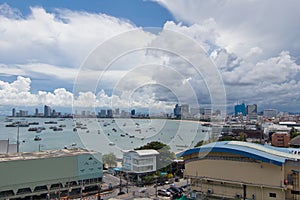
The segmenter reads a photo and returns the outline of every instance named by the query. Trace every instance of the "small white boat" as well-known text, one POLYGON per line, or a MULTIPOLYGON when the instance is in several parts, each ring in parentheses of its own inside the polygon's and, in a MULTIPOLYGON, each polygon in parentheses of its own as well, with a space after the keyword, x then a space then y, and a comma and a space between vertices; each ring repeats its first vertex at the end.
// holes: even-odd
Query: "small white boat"
POLYGON ((110 146, 114 146, 116 144, 112 142, 109 142, 109 143, 110 146))

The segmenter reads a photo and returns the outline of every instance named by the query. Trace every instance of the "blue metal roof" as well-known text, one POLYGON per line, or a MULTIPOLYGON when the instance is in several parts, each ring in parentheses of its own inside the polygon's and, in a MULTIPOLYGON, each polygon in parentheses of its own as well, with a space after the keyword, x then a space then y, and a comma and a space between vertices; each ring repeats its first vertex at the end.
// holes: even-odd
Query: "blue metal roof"
POLYGON ((251 143, 235 141, 224 141, 222 142, 217 142, 208 144, 200 147, 187 150, 178 154, 179 157, 185 156, 196 153, 202 153, 215 152, 222 153, 220 152, 235 154, 255 159, 260 161, 277 165, 281 166, 287 160, 300 160, 300 156, 291 154, 291 149, 285 148, 286 149, 251 143))

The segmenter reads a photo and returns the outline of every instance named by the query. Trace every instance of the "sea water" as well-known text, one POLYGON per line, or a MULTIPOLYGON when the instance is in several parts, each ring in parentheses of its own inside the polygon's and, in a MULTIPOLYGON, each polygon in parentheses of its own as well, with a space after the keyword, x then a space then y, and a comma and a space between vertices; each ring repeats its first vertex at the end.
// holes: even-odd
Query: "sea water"
POLYGON ((41 151, 68 148, 79 147, 100 152, 104 154, 112 152, 118 157, 122 157, 123 151, 130 150, 141 146, 153 141, 158 141, 168 145, 172 151, 176 153, 194 147, 200 140, 207 140, 211 134, 211 128, 203 126, 199 123, 195 121, 174 120, 162 119, 144 119, 122 118, 69 118, 11 118, 11 122, 5 117, 0 117, 0 140, 4 140, 9 139, 10 143, 16 143, 17 139, 18 127, 6 127, 6 125, 19 121, 25 123, 39 122, 39 125, 31 125, 28 127, 19 127, 20 143, 20 151, 23 152, 41 151), (27 131, 33 127, 43 127, 46 129, 39 133, 33 131, 27 131), (51 128, 60 126, 61 124, 63 131, 55 131, 51 128), (35 136, 39 136, 42 140, 36 141, 34 140, 35 136), (49 121, 53 121, 58 124, 44 124, 49 121))

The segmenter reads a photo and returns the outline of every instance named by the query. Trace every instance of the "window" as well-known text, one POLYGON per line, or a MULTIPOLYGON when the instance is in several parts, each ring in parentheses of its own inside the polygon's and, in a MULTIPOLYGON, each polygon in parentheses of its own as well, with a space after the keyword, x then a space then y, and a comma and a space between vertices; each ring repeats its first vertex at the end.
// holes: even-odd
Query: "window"
POLYGON ((276 193, 269 193, 269 197, 276 198, 276 193))

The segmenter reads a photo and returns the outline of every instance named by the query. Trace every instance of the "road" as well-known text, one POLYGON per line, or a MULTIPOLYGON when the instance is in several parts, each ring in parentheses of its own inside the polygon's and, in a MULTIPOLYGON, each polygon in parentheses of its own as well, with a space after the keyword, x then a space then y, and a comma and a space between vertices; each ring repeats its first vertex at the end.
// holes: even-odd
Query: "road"
MULTIPOLYGON (((127 186, 126 181, 122 179, 122 186, 123 184, 122 190, 125 194, 117 196, 120 191, 119 187, 118 187, 120 183, 120 179, 118 176, 114 176, 109 174, 105 174, 104 177, 104 181, 105 183, 103 184, 104 188, 108 186, 110 182, 114 188, 115 188, 112 193, 105 195, 103 195, 103 199, 106 200, 113 198, 122 199, 144 198, 155 198, 156 196, 156 190, 155 185, 151 185, 143 187, 139 187, 133 186, 129 183, 128 189, 126 186, 127 186)), ((180 179, 180 181, 173 184, 177 187, 179 187, 187 184, 187 181, 183 179, 180 179)), ((167 184, 162 186, 158 186, 157 189, 168 189, 171 185, 172 184, 167 184)), ((159 199, 169 199, 171 198, 159 197, 159 199)))

